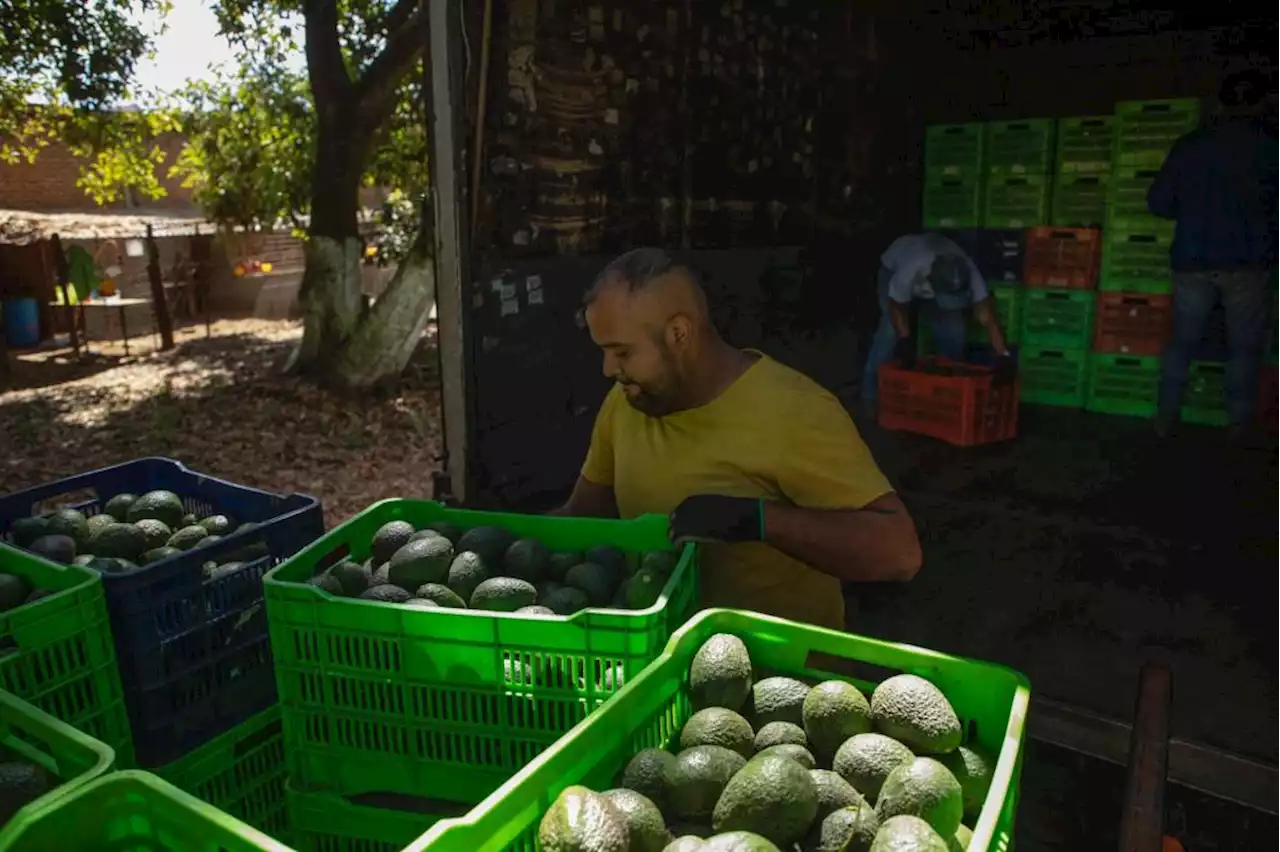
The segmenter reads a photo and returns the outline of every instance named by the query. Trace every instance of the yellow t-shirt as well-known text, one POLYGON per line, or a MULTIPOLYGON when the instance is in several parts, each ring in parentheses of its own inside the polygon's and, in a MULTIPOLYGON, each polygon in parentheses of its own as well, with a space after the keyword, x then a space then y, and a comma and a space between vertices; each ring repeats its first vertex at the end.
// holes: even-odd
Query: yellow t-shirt
MULTIPOLYGON (((598 414, 582 475, 593 483, 612 487, 622 519, 648 513, 668 514, 686 497, 700 493, 779 500, 807 509, 858 509, 892 491, 840 401, 804 375, 762 355, 733 384, 707 405, 659 418, 650 417, 632 408, 617 385, 609 392, 598 414)), ((844 630, 844 605, 839 581, 763 543, 704 546, 702 565, 702 604, 746 609, 844 630)))

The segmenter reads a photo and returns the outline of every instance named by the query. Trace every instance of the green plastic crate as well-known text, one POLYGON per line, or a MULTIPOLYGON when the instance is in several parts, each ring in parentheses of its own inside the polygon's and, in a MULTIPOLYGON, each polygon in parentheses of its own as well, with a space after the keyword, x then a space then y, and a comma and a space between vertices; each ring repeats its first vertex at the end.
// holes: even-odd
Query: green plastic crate
POLYGON ((56 565, 0 543, 0 572, 24 576, 34 588, 56 590, 55 594, 33 603, 0 613, 0 644, 7 649, 0 659, 0 687, 113 748, 119 767, 133 766, 133 751, 128 719, 101 578, 96 572, 83 567, 56 565))
POLYGON ((1150 213, 1147 204, 1148 191, 1158 172, 1158 168, 1117 168, 1111 172, 1107 185, 1106 227, 1109 229, 1172 235, 1175 225, 1173 221, 1160 218, 1150 213))
POLYGON ((1109 115, 1063 118, 1058 120, 1055 165, 1055 173, 1060 176, 1104 175, 1111 170, 1113 142, 1113 117, 1109 115))
POLYGON ((1183 422, 1213 426, 1226 426, 1230 422, 1226 403, 1225 382, 1226 364, 1218 362, 1195 361, 1190 365, 1188 379, 1183 396, 1180 418, 1183 422))
MULTIPOLYGON (((998 755, 990 790, 974 829, 968 852, 992 852, 1011 848, 1030 689, 1023 675, 1001 666, 949 656, 926 650, 740 611, 707 610, 694 618, 676 634, 660 659, 589 720, 579 726, 462 819, 441 821, 404 852, 497 852, 533 850, 539 821, 556 796, 567 786, 581 784, 597 790, 609 789, 629 758, 646 747, 668 747, 692 712, 686 682, 691 659, 707 638, 718 633, 734 633, 746 643, 756 668, 793 676, 827 680, 831 675, 809 667, 808 657, 813 651, 889 670, 910 672, 933 681, 946 693, 965 725, 969 743, 975 740, 998 755)), ((872 683, 855 680, 865 690, 873 689, 872 683)))
POLYGON ((982 181, 977 178, 926 175, 923 200, 923 225, 927 228, 974 228, 980 225, 982 200, 982 181))
POLYGON ((1021 341, 1024 346, 1064 349, 1086 349, 1091 346, 1095 316, 1096 293, 1088 291, 1027 288, 1023 299, 1021 341))
POLYGON ((7 824, 0 825, 0 849, 8 849, 16 826, 73 793, 96 778, 113 770, 115 757, 112 748, 78 731, 9 692, 0 692, 0 749, 42 767, 58 783, 54 789, 18 810, 7 824))
MULTIPOLYGON (((443 813, 424 813, 405 808, 377 807, 355 803, 337 795, 302 792, 290 784, 286 786, 289 820, 292 828, 291 841, 299 852, 399 852, 442 819, 466 813, 470 806, 455 806, 443 813)), ((417 803, 401 800, 397 804, 430 807, 430 802, 417 803)))
POLYGON ((1117 167, 1135 167, 1160 168, 1167 154, 1178 138, 1195 129, 1199 123, 1201 107, 1197 98, 1120 102, 1115 107, 1113 137, 1114 141, 1113 164, 1117 167))
POLYGON ((1021 402, 1079 408, 1084 406, 1086 399, 1090 353, 1084 350, 1066 350, 1028 347, 1024 344, 1019 351, 1019 372, 1021 383, 1021 402))
MULTIPOLYGON (((1021 313, 1023 301, 1023 287, 1018 283, 988 283, 991 295, 995 302, 997 317, 1004 332, 1007 346, 1019 343, 1021 326, 1021 313)), ((937 346, 929 323, 920 318, 917 322, 917 350, 919 355, 932 355, 937 353, 937 346)), ((989 338, 986 329, 975 321, 969 310, 966 322, 966 342, 970 344, 988 344, 989 338)))
POLYGON ((391 520, 406 520, 418 527, 443 519, 465 528, 486 524, 506 527, 518 536, 537 538, 553 549, 583 549, 602 544, 616 545, 636 561, 641 551, 669 549, 666 516, 651 515, 627 521, 506 514, 450 509, 431 501, 387 500, 373 505, 268 573, 264 580, 268 620, 284 724, 285 748, 291 778, 307 791, 350 795, 373 791, 477 802, 616 692, 619 669, 624 683, 659 655, 671 634, 698 608, 697 549, 687 546, 658 603, 639 611, 588 609, 566 618, 450 609, 426 610, 332 597, 304 581, 346 552, 363 559, 375 530, 391 520))
POLYGON ((277 839, 287 836, 289 825, 285 795, 286 769, 280 708, 276 706, 247 720, 176 761, 154 770, 155 774, 187 793, 277 839))
POLYGON ((1166 295, 1172 291, 1172 276, 1169 253, 1172 243, 1172 232, 1152 233, 1113 229, 1105 232, 1099 289, 1105 292, 1125 292, 1166 295))
POLYGON ((983 126, 980 122, 968 124, 935 125, 925 128, 925 174, 933 176, 946 176, 976 179, 981 176, 983 165, 983 126))
POLYGON ((10 852, 49 852, 53 850, 92 850, 96 852, 289 852, 293 850, 149 773, 133 770, 108 774, 35 811, 15 818, 0 835, 0 848, 10 852))
POLYGON ((1004 228, 1025 228, 1048 224, 1049 200, 1051 181, 1049 176, 1041 173, 1007 177, 991 177, 987 178, 983 214, 983 227, 999 229, 1004 228))
POLYGON ((986 172, 989 177, 1005 177, 1014 175, 1043 174, 1051 172, 1055 153, 1054 142, 1055 123, 1053 119, 1027 119, 986 123, 984 144, 986 163, 986 172))
POLYGON ((1142 417, 1154 417, 1157 411, 1161 361, 1160 356, 1138 356, 1094 353, 1090 359, 1088 388, 1085 408, 1091 412, 1142 417))
POLYGON ((1054 178, 1051 196, 1050 224, 1056 227, 1098 227, 1105 223, 1106 218, 1108 183, 1111 176, 1106 174, 1058 174, 1054 178))

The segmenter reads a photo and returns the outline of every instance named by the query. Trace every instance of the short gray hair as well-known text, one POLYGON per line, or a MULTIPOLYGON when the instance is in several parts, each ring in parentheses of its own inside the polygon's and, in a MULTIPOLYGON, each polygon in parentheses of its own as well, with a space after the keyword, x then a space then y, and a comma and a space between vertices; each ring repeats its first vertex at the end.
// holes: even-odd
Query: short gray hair
POLYGON ((656 247, 640 247, 624 253, 608 263, 597 276, 584 295, 583 302, 588 305, 592 304, 605 286, 616 281, 625 282, 629 291, 633 292, 644 287, 650 282, 667 274, 674 270, 685 268, 666 250, 656 247))

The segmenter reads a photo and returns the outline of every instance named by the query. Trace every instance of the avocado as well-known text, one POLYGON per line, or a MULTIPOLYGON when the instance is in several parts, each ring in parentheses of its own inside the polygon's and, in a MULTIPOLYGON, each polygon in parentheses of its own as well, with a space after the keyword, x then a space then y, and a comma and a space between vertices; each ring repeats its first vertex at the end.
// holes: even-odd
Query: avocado
POLYGON ((414 594, 416 598, 432 600, 442 607, 451 608, 467 608, 466 602, 448 587, 437 583, 428 583, 419 587, 414 594))
POLYGON ((878 685, 872 695, 870 704, 872 721, 876 730, 901 742, 918 754, 943 754, 954 750, 961 744, 962 730, 958 717, 945 695, 932 683, 916 675, 902 674, 889 678, 878 685))
POLYGON ((609 605, 621 579, 615 580, 611 571, 595 563, 585 562, 569 569, 565 576, 565 583, 569 586, 576 588, 585 594, 591 607, 605 607, 609 605))
POLYGON ((462 534, 462 530, 456 525, 446 521, 435 521, 427 524, 424 528, 424 531, 433 531, 450 541, 450 543, 456 545, 462 534))
POLYGON ((962 823, 957 829, 954 838, 954 842, 950 845, 960 852, 966 852, 972 841, 972 831, 962 823))
POLYGON ((464 600, 469 600, 476 587, 490 576, 482 558, 473 551, 461 551, 455 556, 449 567, 445 584, 464 600))
POLYGON ((175 527, 179 528, 198 525, 199 520, 199 516, 194 513, 188 512, 182 515, 182 517, 180 522, 175 527))
POLYGON ((54 781, 42 766, 23 760, 7 760, 0 763, 0 825, 6 823, 22 808, 39 798, 53 789, 54 781))
POLYGON ((411 598, 402 604, 410 608, 429 609, 438 609, 442 608, 440 604, 433 600, 422 598, 411 598))
POLYGON ((61 564, 71 564, 77 555, 75 541, 69 536, 58 534, 48 534, 37 539, 28 547, 29 551, 36 555, 61 564))
POLYGON ((389 568, 390 562, 383 562, 373 571, 370 577, 370 586, 390 584, 389 568))
POLYGON ((674 762, 664 769, 663 784, 667 791, 667 806, 669 814, 687 820, 698 820, 710 817, 730 780, 745 766, 746 762, 739 753, 719 746, 709 745, 684 750, 677 755, 674 762))
POLYGON ((406 521, 397 520, 389 522, 383 525, 376 531, 372 540, 371 548, 372 556, 377 564, 389 561, 394 554, 410 541, 415 532, 414 526, 406 521))
POLYGON ((690 666, 689 677, 690 698, 695 709, 717 706, 740 712, 751 690, 752 676, 752 663, 745 644, 737 637, 729 634, 717 634, 710 637, 697 651, 690 666))
POLYGON ((98 533, 110 525, 118 523, 117 519, 108 514, 103 513, 91 516, 87 519, 89 542, 91 546, 98 533))
POLYGON ((909 748, 895 740, 879 733, 857 734, 845 742, 837 751, 831 767, 872 803, 878 798, 883 782, 894 769, 913 760, 914 755, 909 748))
POLYGON ((454 558, 453 548, 447 539, 437 536, 408 542, 395 552, 389 561, 388 578, 391 583, 411 591, 425 584, 443 584, 447 577, 450 565, 454 558))
POLYGON ((390 584, 372 586, 358 595, 358 599, 391 603, 404 603, 410 599, 410 594, 399 586, 390 584))
POLYGON ((165 546, 150 550, 143 554, 141 565, 150 565, 183 552, 179 549, 169 546, 165 546))
POLYGON ((806 696, 802 705, 803 726, 813 750, 829 762, 839 747, 853 735, 871 732, 870 706, 864 695, 853 685, 844 681, 830 680, 819 684, 811 689, 806 696))
POLYGON ((554 616, 557 614, 548 607, 541 605, 535 604, 533 605, 525 606, 518 609, 514 612, 521 614, 530 614, 554 616))
POLYGON ((666 827, 663 816, 655 803, 641 793, 628 789, 613 789, 602 794, 625 820, 629 834, 629 844, 626 852, 662 852, 672 839, 666 827))
POLYGON ((41 517, 31 517, 29 518, 18 518, 11 524, 10 532, 15 546, 26 549, 35 541, 48 533, 48 519, 41 517))
POLYGON ((548 577, 558 582, 563 582, 565 576, 569 569, 576 565, 581 564, 584 560, 581 552, 570 551, 568 552, 555 552, 550 555, 548 563, 548 577))
POLYGON ((503 556, 503 575, 524 580, 532 584, 536 584, 546 579, 549 565, 550 553, 542 543, 534 539, 525 538, 513 542, 503 556))
POLYGON ((31 592, 31 584, 25 577, 6 573, 0 573, 0 612, 5 612, 27 603, 27 599, 31 592))
POLYGON ((949 852, 947 841, 925 821, 912 815, 899 815, 882 821, 868 852, 949 852))
MULTIPOLYGON (((705 843, 705 839, 711 837, 714 833, 710 826, 708 816, 705 821, 691 821, 679 820, 667 823, 670 833, 677 838, 688 837, 696 839, 701 843, 705 843)), ((697 849, 704 848, 698 845, 697 849)))
MULTIPOLYGON (((171 491, 163 490, 155 490, 138 497, 130 506, 126 514, 127 522, 134 523, 149 518, 160 520, 172 529, 176 530, 186 526, 187 514, 179 497, 171 491)), ((191 515, 191 524, 196 524, 196 519, 191 515)))
POLYGON ((808 771, 816 768, 816 761, 812 754, 806 747, 794 744, 781 744, 769 747, 759 752, 756 756, 777 755, 786 757, 795 761, 808 771))
POLYGON ((974 818, 979 814, 986 799, 996 761, 995 757, 980 746, 975 744, 970 746, 960 746, 953 752, 941 756, 937 759, 951 771, 961 785, 964 810, 965 815, 974 818))
POLYGON ((223 539, 223 536, 212 533, 211 532, 210 534, 198 540, 196 544, 196 548, 207 547, 223 539))
POLYGON ((75 543, 78 551, 87 549, 90 539, 90 527, 84 514, 74 509, 60 509, 52 514, 48 519, 46 535, 65 535, 71 538, 75 543))
POLYGON ((542 597, 539 603, 547 607, 558 615, 572 615, 586 608, 590 605, 586 595, 578 589, 570 586, 565 586, 549 592, 542 597))
POLYGON ((629 852, 629 824, 609 799, 582 786, 570 786, 561 793, 544 815, 539 825, 538 839, 542 852, 629 852))
POLYGON ((217 580, 228 576, 244 568, 246 563, 239 561, 229 561, 215 566, 214 568, 207 573, 207 580, 217 580))
POLYGON ((436 531, 428 529, 424 529, 415 532, 410 537, 408 541, 411 542, 421 540, 427 538, 446 538, 436 531))
POLYGON ((696 712, 685 724, 681 732, 679 741, 681 750, 706 745, 717 745, 733 750, 746 759, 752 757, 755 751, 754 736, 750 724, 736 712, 724 708, 710 707, 696 712))
POLYGON ((618 787, 629 789, 642 794, 661 808, 666 808, 667 791, 663 774, 675 763, 676 757, 663 749, 647 748, 634 755, 623 770, 618 780, 618 787))
POLYGON ((801 840, 809 831, 818 810, 817 794, 809 773, 795 761, 779 755, 764 755, 753 759, 729 781, 714 809, 712 824, 716 832, 749 831, 759 834, 780 846, 788 846, 801 840))
POLYGON ((512 578, 498 577, 483 581, 474 591, 470 600, 470 607, 475 609, 504 612, 513 612, 525 606, 533 605, 536 601, 537 593, 535 587, 524 581, 512 578))
POLYGON ((114 496, 103 505, 103 512, 112 516, 122 522, 128 520, 128 514, 130 509, 137 499, 136 495, 129 493, 122 493, 114 496))
POLYGON ((199 521, 198 525, 203 527, 211 534, 222 536, 228 535, 232 532, 234 525, 229 517, 223 514, 216 514, 204 518, 199 521))
POLYGON ((93 542, 93 551, 96 556, 107 558, 139 559, 148 549, 148 537, 145 531, 136 525, 114 523, 99 532, 93 542))
POLYGON ((665 586, 665 578, 647 569, 642 569, 626 580, 622 586, 625 608, 632 610, 640 610, 647 609, 655 604, 660 597, 665 586))
POLYGON ((332 595, 341 597, 345 595, 343 584, 333 575, 328 572, 315 576, 308 580, 306 584, 314 586, 332 595))
POLYGON ((678 565, 680 553, 676 551, 659 550, 646 552, 640 561, 640 570, 646 570, 666 580, 670 578, 678 565))
POLYGON ((501 565, 506 551, 515 540, 514 536, 503 528, 492 526, 479 526, 464 532, 457 542, 457 551, 470 550, 480 555, 485 565, 494 568, 501 565))
POLYGON ((895 816, 906 814, 917 816, 929 823, 938 834, 945 838, 953 835, 963 816, 963 800, 961 787, 953 774, 937 760, 927 757, 918 757, 894 769, 885 780, 876 802, 876 812, 883 821, 895 816))
POLYGON ((677 837, 663 849, 663 852, 705 852, 706 847, 705 842, 700 836, 689 834, 677 837))
POLYGON ((133 525, 142 532, 146 539, 145 551, 165 546, 173 534, 172 530, 163 522, 153 518, 144 518, 133 525))
POLYGON ((791 744, 807 747, 808 743, 804 729, 789 722, 772 722, 763 726, 756 733, 754 743, 755 752, 759 752, 776 745, 791 744))
POLYGON ((880 823, 874 809, 859 797, 859 802, 835 810, 815 822, 803 846, 804 852, 868 852, 876 836, 880 823))
POLYGON ((717 834, 707 839, 702 847, 702 852, 781 852, 777 846, 766 838, 753 832, 743 831, 735 831, 721 834, 717 834))
POLYGON ((136 570, 139 566, 130 560, 108 557, 94 557, 87 567, 104 574, 124 574, 136 570))
POLYGON ((865 799, 837 773, 829 770, 814 769, 810 771, 810 778, 814 785, 818 801, 818 812, 815 820, 819 822, 832 812, 841 808, 857 805, 869 807, 865 799))
POLYGON ((584 561, 599 565, 607 570, 610 574, 615 587, 621 584, 631 572, 629 568, 626 555, 619 548, 609 545, 604 545, 588 549, 584 554, 584 561))
POLYGON ((752 687, 753 721, 759 727, 774 721, 786 721, 803 727, 803 703, 810 690, 809 686, 795 679, 786 677, 770 677, 756 683, 752 687))
POLYGON ((25 600, 23 605, 32 604, 56 594, 55 590, 44 588, 39 589, 34 589, 25 600))
POLYGON ((183 551, 191 550, 203 539, 209 535, 208 530, 198 524, 179 528, 169 539, 167 546, 183 551))

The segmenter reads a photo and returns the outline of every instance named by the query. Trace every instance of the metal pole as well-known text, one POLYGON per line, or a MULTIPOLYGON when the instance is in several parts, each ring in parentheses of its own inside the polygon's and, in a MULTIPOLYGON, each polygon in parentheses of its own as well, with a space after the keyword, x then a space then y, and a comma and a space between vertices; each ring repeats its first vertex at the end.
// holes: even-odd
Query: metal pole
POLYGON ((1129 761, 1120 830, 1119 852, 1161 852, 1164 822, 1164 794, 1168 765, 1168 746, 1172 689, 1172 674, 1166 666, 1148 663, 1142 667, 1135 708, 1129 761))

